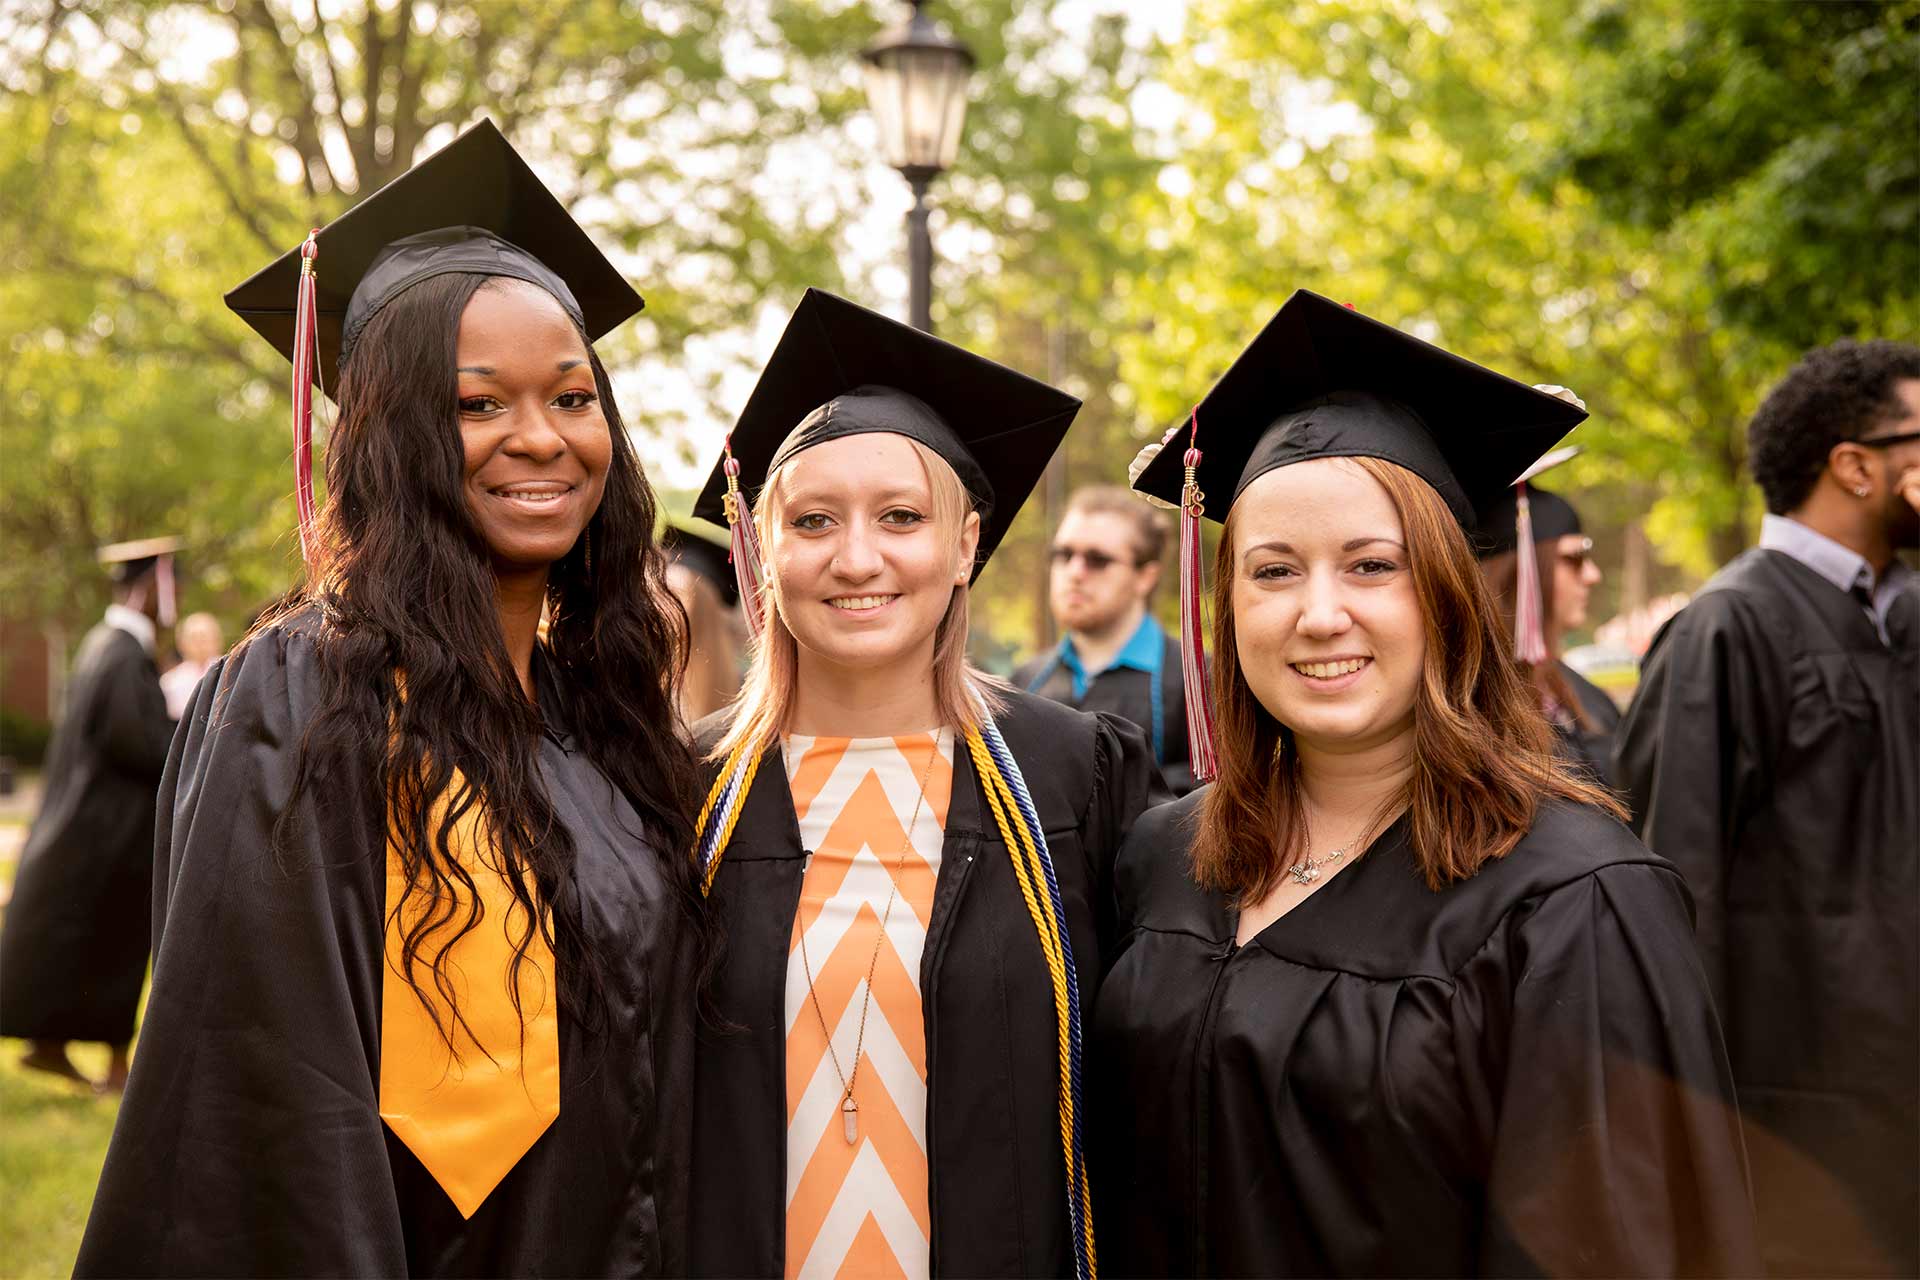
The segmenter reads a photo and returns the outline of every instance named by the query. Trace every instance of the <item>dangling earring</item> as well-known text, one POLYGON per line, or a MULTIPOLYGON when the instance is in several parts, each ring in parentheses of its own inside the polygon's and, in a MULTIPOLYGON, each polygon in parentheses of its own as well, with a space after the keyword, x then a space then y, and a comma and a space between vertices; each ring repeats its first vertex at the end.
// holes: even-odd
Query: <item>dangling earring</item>
POLYGON ((590 528, 584 530, 582 535, 584 564, 585 572, 588 577, 592 576, 591 535, 590 528))

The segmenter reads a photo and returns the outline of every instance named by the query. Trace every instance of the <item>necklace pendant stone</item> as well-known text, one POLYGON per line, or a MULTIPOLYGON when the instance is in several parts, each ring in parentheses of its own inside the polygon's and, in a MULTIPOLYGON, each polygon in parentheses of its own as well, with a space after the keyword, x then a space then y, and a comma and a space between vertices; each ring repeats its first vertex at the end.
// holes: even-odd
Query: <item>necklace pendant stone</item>
POLYGON ((844 1101, 841 1109, 843 1114, 843 1130, 845 1141, 850 1145, 856 1144, 858 1135, 857 1105, 852 1098, 848 1097, 844 1101))

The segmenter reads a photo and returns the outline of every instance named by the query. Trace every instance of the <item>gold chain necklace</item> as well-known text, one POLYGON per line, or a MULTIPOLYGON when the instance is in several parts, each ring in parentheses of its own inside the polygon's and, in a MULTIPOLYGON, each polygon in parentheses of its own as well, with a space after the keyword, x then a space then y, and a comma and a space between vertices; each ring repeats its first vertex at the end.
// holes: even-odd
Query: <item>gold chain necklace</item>
MULTIPOLYGON (((869 965, 853 1061, 853 1072, 851 1077, 842 1069, 832 1042, 832 1033, 819 1002, 806 945, 806 928, 800 928, 800 946, 810 1001, 818 1019, 832 1064, 842 1085, 841 1106, 844 1139, 850 1145, 856 1144, 858 1137, 858 1105, 854 1098, 854 1087, 859 1069, 878 956, 886 937, 886 927, 899 890, 899 878, 904 872, 904 861, 912 846, 912 837, 923 803, 934 760, 938 758, 944 728, 936 731, 931 752, 920 779, 912 816, 906 826, 902 845, 897 856, 888 899, 882 915, 869 965)), ((783 740, 783 758, 789 779, 793 776, 791 740, 783 740)))

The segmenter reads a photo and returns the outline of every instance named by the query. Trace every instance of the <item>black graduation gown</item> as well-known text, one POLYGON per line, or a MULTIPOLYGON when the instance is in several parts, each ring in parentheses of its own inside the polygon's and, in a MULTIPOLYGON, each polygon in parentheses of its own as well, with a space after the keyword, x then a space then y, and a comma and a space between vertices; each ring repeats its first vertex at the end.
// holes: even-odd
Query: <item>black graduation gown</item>
POLYGON ((1576 718, 1565 713, 1553 720, 1557 752, 1564 759, 1578 767, 1589 780, 1610 787, 1614 785, 1612 758, 1615 737, 1621 718, 1619 709, 1605 692, 1567 664, 1556 659, 1556 666, 1591 723, 1591 727, 1582 727, 1576 718))
MULTIPOLYGON (((1153 676, 1132 667, 1111 667, 1094 675, 1080 698, 1074 698, 1072 674, 1060 660, 1057 649, 1020 665, 1012 681, 1017 687, 1086 712, 1112 714, 1139 727, 1151 742, 1153 727, 1153 676)), ((1190 766, 1182 660, 1177 636, 1162 636, 1163 652, 1159 676, 1161 703, 1160 773, 1174 797, 1187 794, 1197 785, 1190 766)))
MULTIPOLYGON (((559 706, 542 697, 550 732, 539 744, 539 767, 557 812, 576 842, 577 864, 559 892, 579 896, 584 924, 609 948, 608 1015, 595 1035, 562 1010, 560 1114, 468 1220, 378 1114, 385 881, 385 816, 363 776, 336 778, 297 810, 299 862, 283 868, 269 850, 269 830, 289 788, 300 740, 322 690, 311 639, 285 624, 255 637, 208 672, 179 735, 163 783, 155 895, 155 976, 144 1029, 76 1267, 79 1275, 451 1275, 579 1276, 683 1274, 695 951, 681 906, 628 801, 565 735, 559 706)), ((543 694, 554 675, 535 659, 543 694)))
POLYGON ((44 798, 24 849, 0 938, 0 1036, 123 1044, 131 1039, 146 973, 156 794, 173 732, 153 660, 135 637, 104 623, 88 632, 77 655, 65 717, 56 731, 46 765, 44 798))
POLYGON ((1765 1262, 1773 1274, 1920 1274, 1920 687, 1920 653, 1911 637, 1885 646, 1860 606, 1812 570, 1780 552, 1753 549, 1731 562, 1656 636, 1618 740, 1618 768, 1649 846, 1681 867, 1698 902, 1698 941, 1722 1016, 1748 1134, 1765 1262))
POLYGON ((1203 790, 1143 817, 1122 853, 1115 881, 1124 938, 1100 995, 1091 1060, 1101 1064, 1090 1130, 1103 1140, 1092 1160, 1106 1274, 1373 1276, 1750 1274, 1755 1262, 1743 1159, 1720 1035, 1692 944, 1685 888, 1675 871, 1597 811, 1549 805, 1513 853, 1441 892, 1429 891, 1406 845, 1403 817, 1362 857, 1244 946, 1235 946, 1236 912, 1191 882, 1185 854, 1203 790))
MULTIPOLYGON (((932 1274, 964 1277, 1070 1275, 1073 1269, 1058 1113, 1057 1026, 1047 968, 1010 861, 964 746, 957 752, 935 895, 920 973, 929 1069, 927 1122, 932 1274)), ((726 936, 710 995, 723 1025, 700 1027, 695 1113, 693 1268, 697 1276, 785 1275, 787 1088, 783 1005, 791 932, 800 897, 805 857, 784 771, 774 754, 760 768, 714 882, 711 900, 726 936)), ((1031 791, 1053 858, 1075 954, 1083 1010, 1091 1011, 1112 919, 1108 877, 1120 844, 1149 799, 1164 799, 1143 733, 1126 723, 1073 711, 1037 697, 1013 693, 997 724, 1031 791)), ((695 735, 708 746, 724 732, 725 711, 703 721, 695 735)))

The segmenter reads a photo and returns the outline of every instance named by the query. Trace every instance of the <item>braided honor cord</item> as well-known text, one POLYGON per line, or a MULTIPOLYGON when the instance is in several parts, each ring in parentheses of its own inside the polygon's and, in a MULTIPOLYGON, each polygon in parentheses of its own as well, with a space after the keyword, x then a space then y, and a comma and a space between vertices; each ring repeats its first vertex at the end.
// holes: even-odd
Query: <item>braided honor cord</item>
POLYGON ((1019 887, 1037 931, 1053 987, 1059 1042, 1061 1136, 1065 1160, 1069 1221, 1073 1239, 1076 1280, 1097 1280, 1097 1264, 1083 1134, 1081 1095, 1082 1038, 1077 976, 1055 870, 1038 816, 1019 769, 992 719, 982 718, 983 729, 968 733, 967 744, 991 811, 1011 856, 1019 887))
POLYGON ((702 873, 701 887, 703 895, 709 894, 724 851, 730 840, 756 775, 763 752, 742 742, 729 756, 710 791, 696 822, 697 841, 696 850, 702 873))

